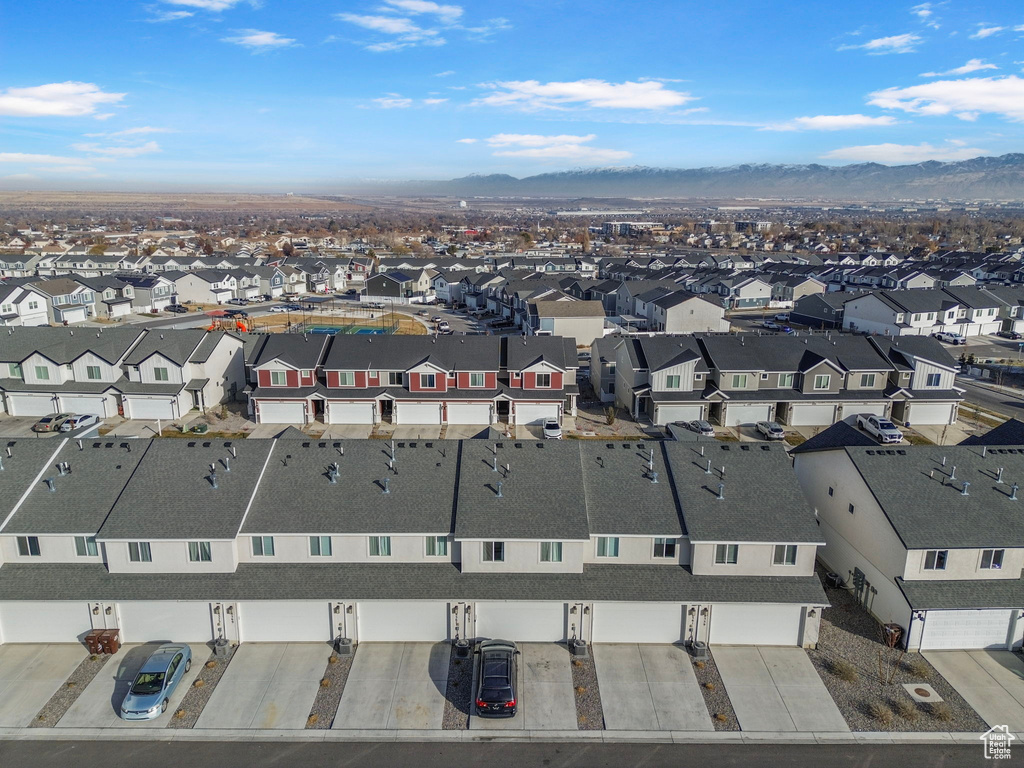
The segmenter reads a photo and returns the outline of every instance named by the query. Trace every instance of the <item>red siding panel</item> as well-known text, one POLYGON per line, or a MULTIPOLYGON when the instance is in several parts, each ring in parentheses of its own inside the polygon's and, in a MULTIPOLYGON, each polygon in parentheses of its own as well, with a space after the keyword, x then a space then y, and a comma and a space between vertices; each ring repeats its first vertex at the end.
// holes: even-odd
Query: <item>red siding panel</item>
POLYGON ((326 373, 327 385, 330 388, 337 388, 339 385, 339 372, 335 371, 329 371, 326 373))
POLYGON ((534 389, 536 380, 535 373, 531 372, 525 372, 522 377, 522 389, 534 389))
POLYGON ((258 370, 257 373, 257 377, 258 385, 262 387, 269 387, 271 384, 271 375, 270 371, 264 370, 258 370))
POLYGON ((300 386, 299 381, 299 371, 290 370, 286 372, 286 378, 288 387, 296 388, 300 386))
POLYGON ((492 390, 497 388, 497 373, 489 372, 485 374, 485 385, 487 389, 492 389, 492 390))
POLYGON ((367 372, 355 372, 354 377, 355 388, 365 388, 367 385, 367 372))

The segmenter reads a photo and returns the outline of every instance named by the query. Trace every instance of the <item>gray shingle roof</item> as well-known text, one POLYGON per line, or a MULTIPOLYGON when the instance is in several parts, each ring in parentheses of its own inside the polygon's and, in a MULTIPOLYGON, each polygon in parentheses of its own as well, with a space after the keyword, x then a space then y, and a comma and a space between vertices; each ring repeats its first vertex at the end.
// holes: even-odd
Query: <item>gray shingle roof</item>
POLYGON ((972 445, 980 446, 984 445, 991 446, 1024 446, 1024 422, 1012 418, 983 434, 971 435, 959 444, 963 446, 972 445))
POLYGON ((334 337, 323 366, 327 370, 407 370, 432 357, 440 367, 448 371, 497 371, 499 367, 500 339, 496 337, 480 336, 440 336, 435 338, 424 336, 400 336, 340 335, 334 337))
POLYGON ((29 439, 0 441, 0 455, 4 468, 0 476, 0 521, 6 518, 42 469, 45 463, 60 447, 62 439, 29 439), (9 448, 12 455, 6 455, 9 448))
MULTIPOLYGON (((264 343, 252 363, 253 366, 259 366, 276 359, 299 370, 311 370, 321 363, 327 345, 332 337, 324 335, 298 334, 268 334, 264 343)), ((352 336, 339 338, 370 338, 352 336)))
POLYGON ((891 369, 891 365, 870 342, 867 337, 833 334, 829 337, 818 335, 797 336, 740 334, 732 336, 701 336, 700 341, 712 365, 722 371, 803 371, 825 358, 845 371, 863 370, 884 371, 891 369))
POLYGON ((1019 579, 949 580, 917 580, 907 581, 898 577, 895 582, 907 599, 912 610, 948 610, 990 608, 1011 608, 1020 609, 1024 604, 1024 581, 1019 579))
POLYGON ((199 345, 207 337, 208 331, 198 329, 194 330, 160 331, 150 331, 146 335, 124 360, 127 365, 138 365, 153 354, 158 354, 180 366, 184 365, 199 345))
POLYGON ((101 331, 83 328, 18 327, 5 329, 6 332, 0 332, 0 362, 20 362, 37 352, 58 364, 68 364, 87 352, 92 352, 112 365, 120 360, 146 331, 139 328, 110 328, 101 331))
POLYGON ((849 423, 841 421, 836 423, 792 449, 789 453, 795 454, 834 449, 850 446, 878 447, 878 442, 849 423))

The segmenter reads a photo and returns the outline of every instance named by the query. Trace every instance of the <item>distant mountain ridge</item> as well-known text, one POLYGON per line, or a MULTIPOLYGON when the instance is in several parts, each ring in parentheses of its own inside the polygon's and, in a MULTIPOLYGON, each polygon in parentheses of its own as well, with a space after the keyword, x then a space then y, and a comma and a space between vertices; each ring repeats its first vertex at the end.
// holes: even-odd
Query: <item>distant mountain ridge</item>
POLYGON ((645 197, 767 197, 878 200, 934 198, 1024 200, 1024 152, 993 157, 981 157, 955 162, 928 161, 910 165, 887 166, 872 162, 842 166, 749 164, 689 169, 661 168, 637 166, 570 170, 519 178, 505 174, 471 175, 446 181, 424 181, 402 182, 405 193, 468 196, 645 197))

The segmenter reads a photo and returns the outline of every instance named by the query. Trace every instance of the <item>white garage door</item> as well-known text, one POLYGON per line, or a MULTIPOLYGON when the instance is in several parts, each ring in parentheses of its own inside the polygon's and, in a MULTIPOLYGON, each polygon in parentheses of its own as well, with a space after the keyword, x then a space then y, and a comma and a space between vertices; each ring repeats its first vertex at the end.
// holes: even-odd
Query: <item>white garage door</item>
POLYGON ((802 606, 769 604, 717 604, 712 607, 710 633, 710 643, 726 645, 765 645, 798 646, 802 606))
POLYGON ((592 642, 627 643, 676 643, 681 640, 685 607, 679 604, 627 603, 600 603, 593 606, 592 642))
POLYGON ((666 424, 678 421, 682 421, 686 422, 704 418, 703 413, 703 407, 700 405, 657 405, 657 418, 656 420, 658 424, 666 424))
POLYGON ((746 405, 730 404, 726 406, 726 422, 725 426, 736 426, 746 424, 754 424, 758 421, 767 420, 770 418, 771 405, 746 405))
POLYGON ((841 407, 836 419, 848 420, 851 424, 856 425, 856 417, 861 414, 866 415, 873 415, 885 417, 886 413, 886 404, 882 402, 875 403, 866 403, 848 404, 841 407))
POLYGON ((449 639, 449 618, 448 603, 423 601, 388 601, 384 602, 361 602, 357 605, 358 637, 359 642, 435 642, 449 639))
POLYGON ((122 642, 207 642, 214 638, 209 602, 181 602, 169 601, 156 601, 122 602, 118 605, 122 642))
POLYGON ((86 602, 0 602, 0 641, 7 643, 69 643, 81 640, 92 628, 89 606, 86 602))
POLYGON ((329 601, 250 601, 239 603, 238 608, 241 640, 245 642, 298 642, 331 641, 333 617, 329 601))
POLYGON ((395 424, 407 424, 426 425, 441 424, 441 407, 439 403, 395 403, 395 424))
POLYGON ((547 404, 515 404, 515 424, 520 425, 541 424, 548 419, 553 419, 560 420, 561 407, 559 403, 551 403, 547 404))
POLYGON ((80 396, 60 395, 60 406, 61 410, 73 413, 94 415, 104 417, 108 415, 106 404, 106 398, 102 396, 80 396))
POLYGON ((259 417, 258 418, 259 423, 305 424, 305 404, 301 402, 274 402, 259 400, 257 404, 259 417))
POLYGON ((922 425, 942 425, 951 423, 953 404, 947 403, 926 403, 917 402, 909 404, 909 417, 907 421, 911 426, 922 425))
POLYGON ((61 311, 60 316, 61 314, 60 320, 69 322, 81 322, 86 320, 87 315, 85 306, 80 308, 73 308, 61 311))
POLYGON ((1006 649, 1012 613, 1009 609, 992 610, 932 611, 926 612, 920 650, 951 649, 974 649, 993 648, 1006 649))
POLYGON ((13 416, 41 416, 55 412, 56 406, 52 397, 45 395, 15 394, 10 392, 7 396, 8 412, 13 416))
POLYGON ((374 424, 374 404, 370 402, 348 403, 332 402, 327 405, 328 413, 328 423, 335 424, 374 424))
POLYGON ((128 399, 128 415, 134 419, 175 419, 175 413, 172 403, 172 398, 168 397, 158 398, 139 398, 133 397, 128 399))
POLYGON ((485 425, 491 423, 491 412, 492 408, 491 404, 486 403, 480 404, 448 404, 447 420, 449 424, 462 424, 485 425))
POLYGON ((477 602, 476 607, 477 614, 476 631, 477 636, 482 638, 511 640, 521 642, 563 642, 566 638, 565 604, 560 602, 477 602))
POLYGON ((831 404, 798 405, 794 404, 791 409, 789 421, 790 426, 807 426, 832 425, 835 414, 835 406, 831 404))

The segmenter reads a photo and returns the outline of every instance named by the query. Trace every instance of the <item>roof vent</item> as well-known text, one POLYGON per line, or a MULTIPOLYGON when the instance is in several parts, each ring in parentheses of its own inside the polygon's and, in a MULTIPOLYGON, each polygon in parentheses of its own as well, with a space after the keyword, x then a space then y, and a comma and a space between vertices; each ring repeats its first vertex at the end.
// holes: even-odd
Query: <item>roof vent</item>
POLYGON ((770 451, 771 449, 772 448, 768 445, 761 445, 760 447, 762 451, 770 451))
POLYGON ((718 491, 717 500, 724 500, 724 483, 718 483, 718 491))
POLYGON ((743 451, 748 451, 750 450, 750 446, 746 445, 741 445, 740 448, 743 451))
POLYGON ((50 477, 43 480, 47 484, 49 492, 55 492, 56 489, 55 486, 54 478, 50 477))

